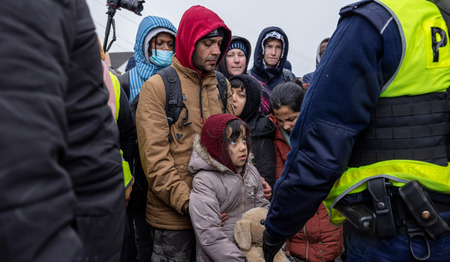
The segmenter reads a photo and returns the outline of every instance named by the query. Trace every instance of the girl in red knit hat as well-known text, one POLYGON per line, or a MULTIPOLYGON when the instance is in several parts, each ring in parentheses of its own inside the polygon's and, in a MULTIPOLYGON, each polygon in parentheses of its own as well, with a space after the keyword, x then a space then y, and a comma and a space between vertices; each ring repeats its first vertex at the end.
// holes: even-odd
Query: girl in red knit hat
POLYGON ((263 207, 268 208, 269 202, 263 195, 263 189, 260 175, 255 167, 251 163, 250 149, 251 145, 249 128, 244 121, 230 114, 217 114, 209 117, 202 128, 201 135, 194 140, 194 146, 188 169, 194 176, 189 205, 189 211, 197 242, 197 261, 245 261, 245 255, 241 253, 234 241, 233 233, 235 225, 245 211, 255 207, 263 207), (223 212, 228 214, 228 219, 222 222, 220 216, 223 212))

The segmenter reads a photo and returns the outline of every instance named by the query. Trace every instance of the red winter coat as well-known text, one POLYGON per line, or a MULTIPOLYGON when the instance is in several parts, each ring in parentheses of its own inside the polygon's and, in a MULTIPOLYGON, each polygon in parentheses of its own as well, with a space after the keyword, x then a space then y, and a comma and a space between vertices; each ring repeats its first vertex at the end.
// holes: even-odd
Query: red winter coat
MULTIPOLYGON (((328 214, 325 206, 321 204, 316 213, 311 219, 309 219, 303 228, 289 240, 289 245, 288 249, 291 255, 307 261, 330 261, 335 259, 341 254, 343 247, 343 231, 342 226, 336 226, 330 223, 328 214)), ((269 117, 277 125, 275 137, 274 141, 276 154, 276 180, 280 177, 283 170, 290 147, 286 141, 274 116, 269 117)))

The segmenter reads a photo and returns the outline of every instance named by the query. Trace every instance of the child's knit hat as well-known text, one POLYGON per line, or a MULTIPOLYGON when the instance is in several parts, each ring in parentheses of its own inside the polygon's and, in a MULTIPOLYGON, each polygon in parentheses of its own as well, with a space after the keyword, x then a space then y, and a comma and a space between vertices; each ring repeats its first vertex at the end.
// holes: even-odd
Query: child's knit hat
POLYGON ((209 117, 205 123, 202 129, 200 139, 201 145, 206 148, 210 156, 222 164, 227 167, 235 173, 238 173, 227 151, 225 140, 223 134, 227 124, 231 121, 239 118, 230 114, 217 114, 209 117))

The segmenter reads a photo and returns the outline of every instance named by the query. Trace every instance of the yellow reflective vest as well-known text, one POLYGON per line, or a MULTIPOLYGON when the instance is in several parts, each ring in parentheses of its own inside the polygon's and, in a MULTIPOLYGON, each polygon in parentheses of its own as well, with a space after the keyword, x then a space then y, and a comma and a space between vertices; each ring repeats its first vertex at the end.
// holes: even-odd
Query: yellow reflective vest
MULTIPOLYGON (((110 72, 111 79, 114 87, 114 93, 116 105, 115 123, 116 121, 116 124, 118 119, 120 108, 120 98, 121 92, 120 83, 118 79, 115 75, 110 72)), ((122 164, 124 176, 124 184, 126 189, 129 185, 131 185, 133 178, 128 162, 124 160, 123 156, 123 152, 121 149, 120 151, 122 159, 122 164)))
MULTIPOLYGON (((426 0, 411 0, 407 1, 389 0, 374 0, 385 7, 392 15, 398 26, 402 41, 402 58, 394 77, 383 87, 380 97, 389 97, 412 96, 445 91, 450 87, 450 51, 449 32, 445 21, 436 5, 426 0)), ((348 169, 336 182, 324 202, 330 216, 330 221, 334 224, 342 224, 346 218, 333 208, 335 204, 347 194, 358 193, 367 189, 367 180, 377 177, 385 177, 395 186, 399 187, 412 180, 417 179, 422 186, 438 192, 450 194, 450 166, 441 166, 419 161, 407 160, 388 160, 365 166, 348 169)))

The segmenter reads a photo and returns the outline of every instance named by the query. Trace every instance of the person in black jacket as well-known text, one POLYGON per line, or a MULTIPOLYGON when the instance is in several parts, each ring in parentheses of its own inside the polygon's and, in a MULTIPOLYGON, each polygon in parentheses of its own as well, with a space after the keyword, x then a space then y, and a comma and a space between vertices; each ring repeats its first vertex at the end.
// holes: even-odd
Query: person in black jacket
POLYGON ((289 48, 289 43, 287 35, 281 28, 275 26, 271 26, 262 30, 255 46, 253 66, 249 73, 260 81, 267 85, 271 92, 274 87, 280 83, 292 80, 296 77, 290 70, 284 68, 287 59, 289 48))
POLYGON ((250 127, 252 143, 252 152, 254 156, 253 162, 260 174, 271 187, 273 187, 275 180, 275 160, 276 162, 274 143, 274 139, 276 128, 274 123, 262 113, 258 111, 261 103, 261 86, 260 82, 250 75, 242 74, 230 78, 230 83, 232 88, 233 98, 233 105, 236 115, 247 123, 250 127), (245 100, 243 104, 241 100, 245 100))
POLYGON ((2 73, 0 77, 0 142, 2 153, 0 160, 0 252, 2 261, 119 261, 125 222, 125 212, 124 187, 117 129, 107 103, 108 94, 104 85, 94 24, 84 0, 28 2, 25 9, 21 1, 5 0, 4 4, 9 7, 0 9, 0 68, 2 73))
POLYGON ((288 69, 284 68, 286 63, 289 49, 289 43, 287 35, 281 28, 275 26, 271 26, 262 30, 259 36, 256 44, 254 53, 253 66, 249 73, 251 75, 263 84, 261 105, 260 109, 265 115, 269 114, 270 104, 270 95, 275 86, 284 82, 293 80, 296 76, 288 69))

